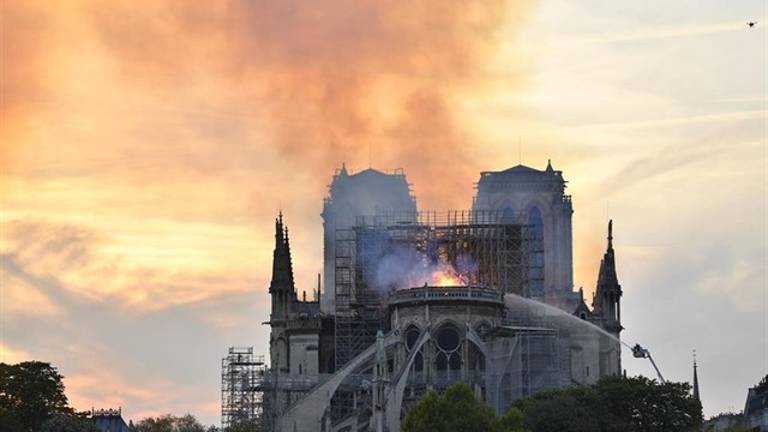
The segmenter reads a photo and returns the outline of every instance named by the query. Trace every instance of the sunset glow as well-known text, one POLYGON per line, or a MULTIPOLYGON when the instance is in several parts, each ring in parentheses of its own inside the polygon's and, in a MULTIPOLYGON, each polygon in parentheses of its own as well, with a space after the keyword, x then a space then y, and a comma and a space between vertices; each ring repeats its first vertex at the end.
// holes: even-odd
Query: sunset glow
MULTIPOLYGON (((614 2, 543 0, 469 2, 462 0, 408 2, 329 0, 320 11, 309 2, 232 0, 155 2, 76 0, 47 2, 3 1, 0 12, 2 75, 0 88, 0 352, 3 361, 40 360, 59 366, 76 409, 122 406, 128 416, 193 410, 205 423, 217 423, 221 356, 231 345, 254 345, 257 352, 267 354, 270 278, 275 216, 281 210, 289 224, 297 288, 312 293, 323 261, 322 201, 333 172, 344 163, 350 170, 403 168, 421 210, 470 209, 480 172, 523 164, 543 169, 549 159, 563 174, 573 197, 575 290, 582 286, 589 304, 605 240, 604 227, 609 216, 616 221, 617 260, 626 294, 626 326, 633 339, 655 341, 655 352, 676 380, 688 380, 690 359, 678 351, 699 348, 708 388, 702 396, 707 415, 725 411, 741 390, 768 367, 757 347, 739 344, 713 316, 730 316, 756 340, 766 314, 761 302, 766 282, 765 25, 750 32, 736 24, 747 17, 768 23, 757 0, 737 0, 725 7, 688 2, 614 2), (740 369, 725 375, 731 357, 750 359, 740 369), (680 313, 675 304, 695 305, 697 313, 680 313), (647 319, 649 309, 665 319, 647 319)), ((415 285, 466 286, 470 279, 443 265, 415 285)), ((647 372, 645 364, 627 363, 630 372, 647 372)))

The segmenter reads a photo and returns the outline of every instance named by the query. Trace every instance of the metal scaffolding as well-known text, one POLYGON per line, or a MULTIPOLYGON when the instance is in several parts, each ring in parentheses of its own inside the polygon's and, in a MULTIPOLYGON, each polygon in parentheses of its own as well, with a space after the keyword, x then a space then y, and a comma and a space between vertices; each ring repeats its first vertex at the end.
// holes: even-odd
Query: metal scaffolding
POLYGON ((227 356, 222 359, 221 412, 222 429, 244 421, 259 424, 262 420, 264 396, 263 391, 263 385, 265 370, 264 356, 260 355, 254 355, 252 347, 230 347, 227 356))
MULTIPOLYGON (((500 213, 491 211, 452 211, 448 212, 386 212, 371 216, 359 217, 355 227, 337 230, 335 240, 335 293, 336 309, 335 332, 335 362, 337 371, 358 354, 374 343, 377 330, 386 330, 389 324, 386 319, 386 296, 392 289, 411 288, 404 286, 377 286, 375 274, 382 259, 400 248, 414 252, 428 261, 448 264, 456 268, 460 260, 469 258, 477 266, 467 279, 468 285, 489 287, 507 293, 529 296, 528 285, 532 275, 543 275, 543 271, 531 271, 531 266, 539 261, 531 259, 534 247, 541 247, 540 242, 532 242, 532 226, 502 223, 500 213)), ((351 410, 352 396, 340 390, 333 398, 333 417, 338 420, 351 410)))

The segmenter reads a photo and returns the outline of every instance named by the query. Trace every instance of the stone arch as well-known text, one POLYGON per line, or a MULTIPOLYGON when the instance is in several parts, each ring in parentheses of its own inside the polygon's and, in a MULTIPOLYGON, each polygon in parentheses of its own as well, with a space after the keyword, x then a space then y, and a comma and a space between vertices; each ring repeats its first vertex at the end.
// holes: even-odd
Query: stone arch
POLYGON ((506 206, 502 208, 501 213, 501 223, 504 224, 514 224, 516 221, 515 213, 514 209, 510 206, 506 206))
POLYGON ((414 323, 410 323, 405 329, 402 333, 403 341, 405 347, 408 352, 412 349, 419 337, 421 333, 421 331, 418 326, 414 323))
POLYGON ((525 223, 528 223, 528 217, 533 209, 536 208, 540 211, 542 221, 544 225, 549 225, 554 222, 554 217, 552 209, 552 204, 546 202, 538 197, 531 197, 521 206, 520 213, 524 215, 525 223))
POLYGON ((510 197, 503 197, 493 203, 490 208, 498 214, 501 221, 501 223, 508 223, 513 224, 519 222, 520 210, 520 205, 510 197))

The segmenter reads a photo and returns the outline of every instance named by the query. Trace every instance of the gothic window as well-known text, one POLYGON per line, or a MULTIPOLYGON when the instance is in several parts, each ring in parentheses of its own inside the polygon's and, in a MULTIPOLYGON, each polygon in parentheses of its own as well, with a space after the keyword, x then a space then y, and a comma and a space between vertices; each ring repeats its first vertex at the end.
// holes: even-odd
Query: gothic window
POLYGON ((420 334, 420 332, 418 328, 412 325, 406 329, 405 334, 405 339, 406 345, 409 351, 411 350, 416 343, 420 334))
POLYGON ((458 331, 452 326, 445 326, 438 332, 437 339, 437 343, 441 350, 448 351, 454 351, 458 346, 460 342, 459 337, 458 331))
POLYGON ((455 352, 450 355, 448 362, 448 368, 451 370, 460 370, 461 366, 461 360, 459 352, 455 352))
POLYGON ((460 335, 457 329, 451 325, 446 325, 439 330, 436 337, 437 353, 435 360, 435 366, 438 371, 449 370, 459 370, 461 367, 461 352, 460 354, 461 340, 460 335))
POLYGON ((503 210, 502 212, 501 219, 501 223, 504 224, 513 224, 517 221, 515 221, 515 216, 514 211, 510 206, 506 206, 503 210))
MULTIPOLYGON (((420 330, 414 325, 410 325, 405 331, 404 335, 406 348, 409 353, 414 347, 417 342, 420 335, 420 330)), ((416 354, 413 362, 412 367, 414 371, 419 372, 423 371, 424 367, 424 357, 420 349, 416 354)))
POLYGON ((443 352, 439 352, 436 356, 435 363, 436 368, 440 371, 442 370, 446 370, 447 368, 448 363, 447 358, 447 354, 443 352))

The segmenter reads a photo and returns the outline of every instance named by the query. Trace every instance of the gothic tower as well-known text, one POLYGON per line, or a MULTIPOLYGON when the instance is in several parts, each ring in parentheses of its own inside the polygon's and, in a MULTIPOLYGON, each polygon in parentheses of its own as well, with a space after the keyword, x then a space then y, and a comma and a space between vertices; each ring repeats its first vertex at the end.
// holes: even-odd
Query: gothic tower
POLYGON ((477 194, 473 201, 473 211, 492 211, 498 214, 502 223, 521 224, 532 227, 529 246, 530 254, 529 258, 528 295, 533 298, 541 300, 569 311, 574 309, 578 303, 578 294, 573 292, 572 235, 572 218, 573 210, 570 196, 565 194, 566 183, 561 171, 554 170, 550 162, 543 171, 520 165, 501 171, 492 172, 488 171, 482 173, 477 185, 477 194))
POLYGON ((350 174, 343 164, 341 169, 335 174, 329 187, 329 196, 325 199, 322 213, 324 232, 324 276, 323 293, 321 309, 327 313, 336 313, 335 302, 335 291, 336 281, 335 270, 337 230, 351 229, 364 217, 371 218, 383 212, 397 212, 399 216, 409 221, 415 221, 417 206, 404 172, 400 170, 388 173, 369 168, 362 171, 350 174))
POLYGON ((292 306, 296 300, 296 296, 287 227, 283 225, 282 212, 275 223, 275 248, 273 254, 273 270, 269 291, 271 298, 271 307, 270 324, 271 328, 270 341, 270 357, 272 369, 281 373, 287 373, 289 361, 288 339, 286 332, 286 325, 292 310, 292 306))
POLYGON ((621 325, 621 318, 620 299, 622 295, 622 290, 617 277, 613 245, 612 226, 612 219, 608 225, 608 242, 607 249, 601 262, 598 277, 596 290, 593 299, 592 305, 594 312, 602 321, 602 326, 610 333, 618 338, 623 328, 621 325))
POLYGON ((620 333, 623 329, 621 322, 621 316, 620 299, 622 295, 622 290, 617 277, 613 245, 612 220, 608 223, 608 240, 607 249, 601 262, 598 276, 597 285, 592 301, 593 315, 597 323, 615 338, 601 337, 600 346, 600 369, 603 376, 621 374, 621 346, 619 341, 620 333))

